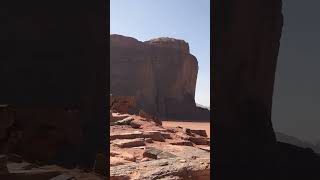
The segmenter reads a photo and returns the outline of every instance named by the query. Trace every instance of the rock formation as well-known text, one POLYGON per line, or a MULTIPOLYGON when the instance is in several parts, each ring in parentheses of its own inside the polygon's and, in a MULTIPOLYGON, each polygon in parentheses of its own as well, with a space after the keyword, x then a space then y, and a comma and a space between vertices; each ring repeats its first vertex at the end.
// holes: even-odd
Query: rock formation
POLYGON ((118 96, 132 96, 136 97, 137 105, 145 111, 160 117, 172 118, 197 119, 209 119, 209 112, 201 108, 197 108, 194 100, 198 68, 198 64, 197 60, 189 51, 189 45, 185 41, 169 38, 159 38, 141 42, 133 38, 119 35, 111 35, 110 38, 110 88, 111 94, 118 96))
POLYGON ((219 179, 232 179, 241 177, 247 179, 281 179, 312 178, 319 177, 320 158, 310 149, 306 149, 284 143, 277 142, 271 123, 271 110, 274 80, 283 22, 282 9, 282 0, 246 0, 242 1, 228 0, 215 0, 213 4, 215 16, 214 22, 215 32, 215 55, 213 61, 213 84, 214 127, 213 132, 215 152, 213 161, 216 167, 214 174, 219 179))

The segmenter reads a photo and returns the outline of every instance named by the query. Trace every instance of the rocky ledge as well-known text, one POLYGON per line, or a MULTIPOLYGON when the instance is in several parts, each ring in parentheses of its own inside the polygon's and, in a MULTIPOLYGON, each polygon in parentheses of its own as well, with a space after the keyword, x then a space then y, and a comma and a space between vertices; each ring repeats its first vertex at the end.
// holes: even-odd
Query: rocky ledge
POLYGON ((138 115, 124 113, 120 113, 111 107, 110 116, 110 180, 140 179, 146 180, 151 179, 210 179, 210 139, 208 138, 205 130, 194 130, 180 127, 166 128, 161 125, 161 121, 155 117, 141 110, 138 115))

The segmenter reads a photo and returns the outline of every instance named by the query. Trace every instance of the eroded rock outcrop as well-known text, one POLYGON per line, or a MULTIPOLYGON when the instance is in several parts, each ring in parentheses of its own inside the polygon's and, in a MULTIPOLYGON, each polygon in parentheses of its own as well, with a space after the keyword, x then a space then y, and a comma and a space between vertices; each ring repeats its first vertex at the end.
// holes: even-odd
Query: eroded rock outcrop
POLYGON ((132 96, 136 97, 137 105, 145 111, 152 114, 162 117, 171 118, 198 119, 209 119, 209 111, 201 111, 201 108, 197 108, 194 100, 197 76, 198 68, 198 64, 197 60, 189 51, 189 45, 184 41, 171 38, 158 38, 143 42, 137 40, 133 38, 119 35, 111 35, 110 38, 110 66, 110 93, 117 96, 132 96))

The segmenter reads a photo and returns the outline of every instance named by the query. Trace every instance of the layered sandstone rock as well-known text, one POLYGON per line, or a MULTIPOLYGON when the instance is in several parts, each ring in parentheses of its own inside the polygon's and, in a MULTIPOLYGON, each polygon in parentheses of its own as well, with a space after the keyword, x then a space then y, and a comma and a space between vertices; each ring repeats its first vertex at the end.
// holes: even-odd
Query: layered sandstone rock
POLYGON ((197 76, 198 68, 198 64, 197 60, 189 51, 189 45, 185 41, 169 38, 159 38, 141 42, 133 38, 119 35, 111 35, 110 38, 110 66, 110 93, 117 96, 134 96, 137 100, 137 106, 149 113, 163 117, 192 119, 197 118, 205 118, 209 119, 207 110, 201 114, 197 107, 194 100, 197 76))
MULTIPOLYGON (((128 118, 126 113, 123 119, 118 119, 114 124, 110 126, 110 175, 109 179, 143 179, 147 180, 156 179, 199 179, 203 180, 210 179, 210 149, 209 145, 210 139, 206 137, 206 132, 203 130, 198 130, 186 129, 179 127, 166 128, 158 124, 156 120, 149 117, 144 117, 130 114, 128 118), (130 122, 141 122, 138 128, 131 123, 124 123, 129 119, 133 120, 130 122)), ((112 117, 121 117, 120 113, 112 113, 112 117)))

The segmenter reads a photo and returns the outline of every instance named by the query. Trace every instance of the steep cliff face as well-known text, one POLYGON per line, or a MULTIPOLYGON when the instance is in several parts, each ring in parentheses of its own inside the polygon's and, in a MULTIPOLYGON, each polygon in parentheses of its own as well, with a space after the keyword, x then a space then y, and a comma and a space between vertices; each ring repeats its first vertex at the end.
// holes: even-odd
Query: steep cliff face
POLYGON ((231 0, 214 0, 215 15, 214 26, 217 30, 215 36, 216 43, 213 62, 213 85, 214 127, 213 131, 214 143, 214 160, 217 179, 235 179, 241 177, 248 179, 274 179, 319 178, 320 157, 311 150, 276 141, 275 134, 271 122, 271 111, 274 80, 283 22, 282 7, 282 0, 245 0, 241 1, 231 0))
MULTIPOLYGON (((216 58, 212 60, 213 66, 213 79, 214 119, 214 128, 213 132, 215 139, 216 153, 217 163, 248 162, 251 158, 251 163, 260 156, 266 156, 263 152, 273 153, 276 141, 271 122, 271 110, 274 79, 277 59, 283 23, 282 8, 281 0, 247 0, 241 1, 227 0, 222 2, 216 2, 219 6, 215 8, 218 12, 215 24, 218 30, 216 36, 217 41, 216 58)), ((263 164, 260 158, 259 164, 263 164)))
POLYGON ((179 118, 194 118, 197 110, 194 99, 198 68, 197 60, 189 51, 189 45, 185 41, 169 38, 159 38, 141 42, 133 38, 117 35, 111 35, 110 40, 110 51, 111 55, 110 60, 110 93, 114 95, 136 96, 138 106, 147 111, 162 117, 179 118))
POLYGON ((226 137, 230 136, 230 141, 220 140, 233 146, 233 142, 241 138, 243 143, 249 143, 257 140, 263 144, 275 142, 275 138, 271 123, 271 111, 273 88, 274 78, 279 47, 279 43, 282 30, 283 19, 281 11, 281 0, 267 0, 257 1, 253 0, 237 1, 230 0, 221 3, 223 11, 221 15, 221 20, 220 24, 215 24, 221 28, 219 50, 219 58, 214 59, 213 64, 214 91, 213 89, 215 113, 216 117, 215 124, 216 132, 223 130, 226 137), (237 138, 231 137, 236 134, 237 138))

